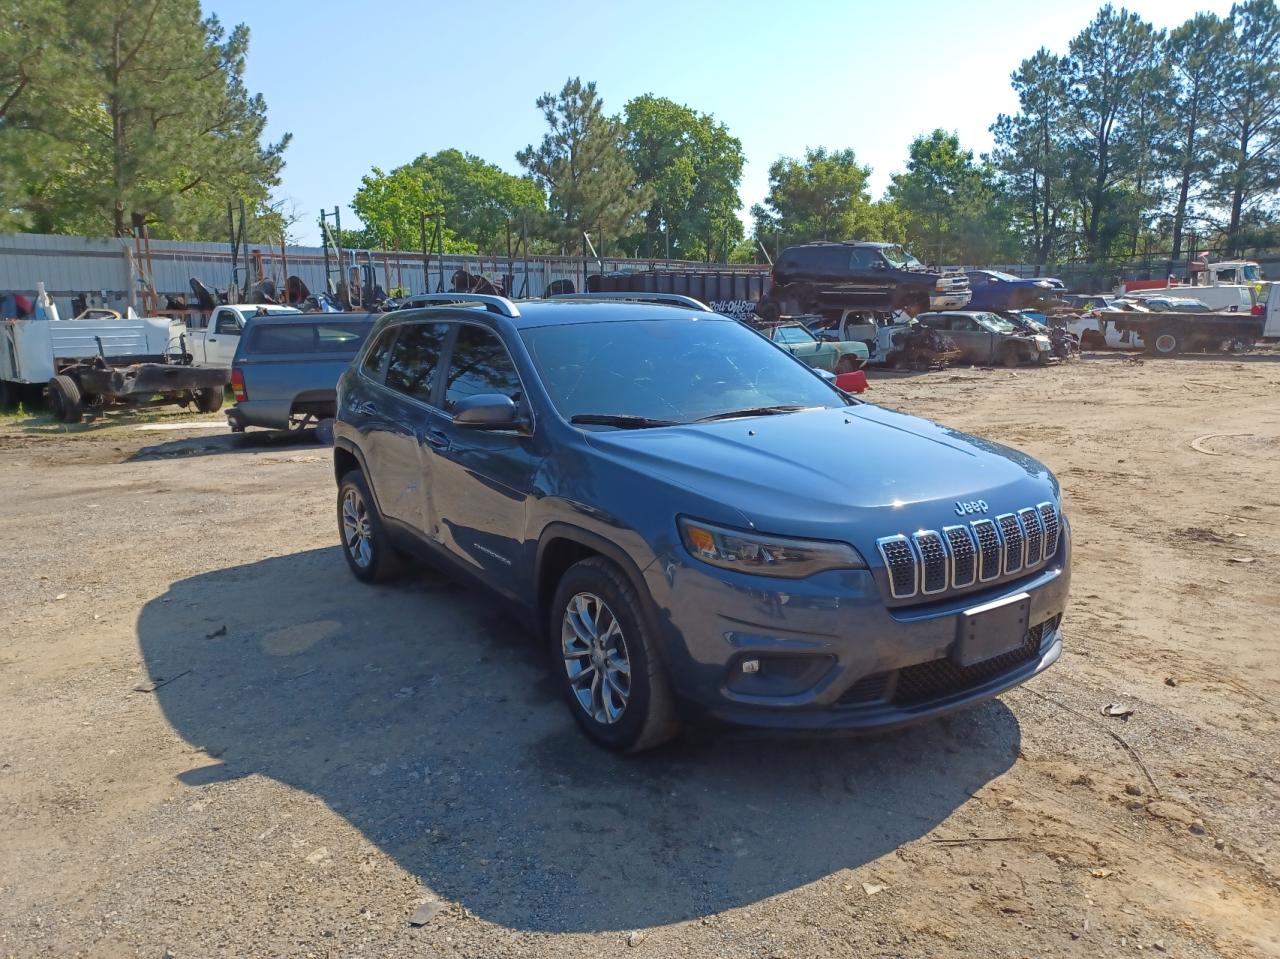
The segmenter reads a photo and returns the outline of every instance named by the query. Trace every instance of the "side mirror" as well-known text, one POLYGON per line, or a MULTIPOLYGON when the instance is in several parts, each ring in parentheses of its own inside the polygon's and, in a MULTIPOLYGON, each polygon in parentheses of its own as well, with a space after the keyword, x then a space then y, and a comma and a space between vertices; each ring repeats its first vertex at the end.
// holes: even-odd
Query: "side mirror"
POLYGON ((478 429, 512 429, 518 425, 519 417, 517 406, 510 397, 500 394, 477 394, 460 400, 454 407, 453 425, 478 429))
POLYGON ((875 260, 874 263, 874 269, 877 270, 881 270, 881 271, 886 269, 886 265, 885 261, 881 260, 875 260))

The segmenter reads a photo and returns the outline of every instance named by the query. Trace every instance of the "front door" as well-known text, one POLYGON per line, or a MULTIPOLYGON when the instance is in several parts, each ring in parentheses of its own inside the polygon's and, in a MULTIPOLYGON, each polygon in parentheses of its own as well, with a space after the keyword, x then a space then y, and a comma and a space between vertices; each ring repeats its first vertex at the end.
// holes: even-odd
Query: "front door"
POLYGON ((223 368, 230 368, 237 348, 240 341, 242 321, 237 312, 230 308, 221 308, 216 313, 205 335, 205 365, 223 368))
POLYGON ((442 323, 419 323, 402 325, 390 349, 382 388, 352 409, 361 419, 360 428, 364 435, 371 482, 382 514, 422 534, 428 534, 430 525, 426 505, 430 468, 429 458, 421 452, 421 441, 432 415, 431 399, 450 325, 442 323))
POLYGON ((453 425, 451 415, 460 399, 480 394, 501 394, 510 397, 527 416, 524 388, 510 355, 495 331, 479 324, 461 323, 458 330, 441 391, 442 414, 427 434, 424 448, 431 460, 430 509, 440 542, 495 589, 515 596, 521 587, 513 573, 529 565, 521 555, 525 539, 527 502, 535 490, 535 476, 539 460, 528 425, 520 430, 484 430, 453 425))

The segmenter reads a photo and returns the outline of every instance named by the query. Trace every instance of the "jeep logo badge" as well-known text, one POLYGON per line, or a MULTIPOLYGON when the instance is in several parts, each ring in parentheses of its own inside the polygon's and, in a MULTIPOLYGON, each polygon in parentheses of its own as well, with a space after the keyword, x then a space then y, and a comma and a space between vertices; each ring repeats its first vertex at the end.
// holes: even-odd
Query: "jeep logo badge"
POLYGON ((988 513, 989 507, 985 500, 975 500, 973 501, 956 501, 955 506, 955 513, 960 516, 970 515, 976 513, 988 513))

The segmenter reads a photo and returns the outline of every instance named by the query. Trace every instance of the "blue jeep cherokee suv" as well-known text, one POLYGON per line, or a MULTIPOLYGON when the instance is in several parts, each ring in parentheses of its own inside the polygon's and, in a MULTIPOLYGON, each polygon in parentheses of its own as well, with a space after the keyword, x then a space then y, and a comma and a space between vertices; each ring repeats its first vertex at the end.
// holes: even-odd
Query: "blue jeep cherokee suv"
POLYGON ((1049 667, 1061 654, 1060 624, 1069 586, 1069 529, 1060 509, 1058 484, 1046 468, 1021 452, 853 399, 754 330, 691 301, 623 302, 606 294, 523 302, 464 294, 461 301, 388 314, 379 321, 339 385, 334 455, 341 543, 353 574, 368 583, 389 578, 409 554, 461 569, 532 613, 573 715, 590 736, 615 750, 644 750, 674 736, 682 718, 706 718, 777 730, 847 730, 889 727, 934 716, 996 695, 1049 667))

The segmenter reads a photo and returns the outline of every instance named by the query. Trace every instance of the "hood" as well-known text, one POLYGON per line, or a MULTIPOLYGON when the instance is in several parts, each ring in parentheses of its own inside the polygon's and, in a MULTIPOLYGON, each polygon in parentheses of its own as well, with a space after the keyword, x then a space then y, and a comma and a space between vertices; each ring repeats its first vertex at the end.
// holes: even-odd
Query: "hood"
POLYGON ((867 404, 842 409, 810 411, 649 430, 590 433, 587 442, 623 466, 723 505, 727 515, 701 517, 709 520, 750 525, 771 533, 851 541, 862 550, 880 536, 962 522, 956 511, 958 502, 986 501, 991 516, 1057 498, 1057 482, 1041 463, 1018 451, 923 420, 867 404))

